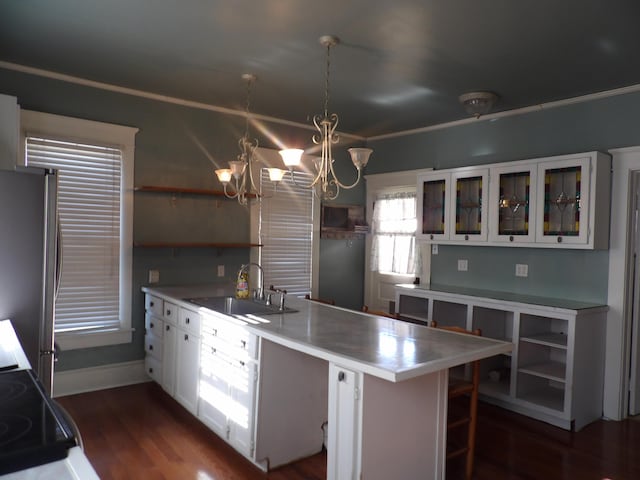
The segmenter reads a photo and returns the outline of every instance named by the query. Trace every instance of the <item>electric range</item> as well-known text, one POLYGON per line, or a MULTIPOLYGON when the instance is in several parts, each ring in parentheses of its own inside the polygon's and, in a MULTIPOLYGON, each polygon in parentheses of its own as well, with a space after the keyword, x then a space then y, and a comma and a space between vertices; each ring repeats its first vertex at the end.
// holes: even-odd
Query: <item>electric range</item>
POLYGON ((69 449, 77 444, 72 426, 48 396, 32 370, 0 371, 0 475, 66 458, 69 449))

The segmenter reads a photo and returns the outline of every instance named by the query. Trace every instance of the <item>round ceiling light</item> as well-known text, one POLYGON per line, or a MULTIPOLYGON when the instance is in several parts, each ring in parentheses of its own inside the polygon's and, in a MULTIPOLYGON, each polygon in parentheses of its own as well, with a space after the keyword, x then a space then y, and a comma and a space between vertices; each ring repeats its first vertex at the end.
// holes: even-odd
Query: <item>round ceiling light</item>
POLYGON ((482 115, 489 113, 498 99, 498 95, 492 92, 486 91, 479 91, 477 92, 469 92, 459 96, 459 101, 464 107, 467 113, 478 118, 482 115))

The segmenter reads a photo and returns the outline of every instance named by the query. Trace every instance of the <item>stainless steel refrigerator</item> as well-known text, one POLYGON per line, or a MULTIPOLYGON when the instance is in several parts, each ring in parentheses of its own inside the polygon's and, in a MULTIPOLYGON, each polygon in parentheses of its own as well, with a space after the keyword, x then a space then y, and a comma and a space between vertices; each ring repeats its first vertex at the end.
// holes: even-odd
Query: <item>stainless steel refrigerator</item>
POLYGON ((58 268, 57 213, 57 179, 55 172, 37 168, 19 168, 14 171, 0 171, 0 319, 10 319, 29 361, 48 393, 52 393, 54 351, 54 307, 58 268))

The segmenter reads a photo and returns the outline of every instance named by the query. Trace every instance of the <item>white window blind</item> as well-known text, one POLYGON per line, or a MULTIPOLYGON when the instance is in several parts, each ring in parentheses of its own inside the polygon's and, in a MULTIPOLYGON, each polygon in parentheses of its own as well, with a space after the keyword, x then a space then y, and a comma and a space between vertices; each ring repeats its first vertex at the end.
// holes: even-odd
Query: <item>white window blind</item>
POLYGON ((400 192, 380 195, 375 202, 373 211, 372 230, 373 234, 371 268, 375 271, 388 274, 414 274, 419 260, 416 248, 415 236, 417 223, 416 218, 416 192, 400 192))
POLYGON ((268 174, 264 169, 261 176, 261 184, 264 194, 271 198, 263 198, 260 205, 259 242, 264 245, 261 249, 261 261, 265 274, 265 287, 273 286, 287 290, 288 294, 302 296, 311 292, 312 280, 313 204, 314 200, 313 190, 303 186, 310 184, 313 179, 312 175, 304 172, 294 172, 296 182, 303 185, 294 184, 289 174, 285 175, 273 196, 273 182, 269 181, 268 174))
POLYGON ((120 214, 122 151, 116 148, 74 143, 50 139, 27 136, 26 141, 27 165, 55 169, 58 173, 58 210, 62 241, 62 264, 61 277, 55 311, 55 332, 104 330, 117 329, 121 325, 119 312, 120 304, 119 282, 120 278, 120 214))

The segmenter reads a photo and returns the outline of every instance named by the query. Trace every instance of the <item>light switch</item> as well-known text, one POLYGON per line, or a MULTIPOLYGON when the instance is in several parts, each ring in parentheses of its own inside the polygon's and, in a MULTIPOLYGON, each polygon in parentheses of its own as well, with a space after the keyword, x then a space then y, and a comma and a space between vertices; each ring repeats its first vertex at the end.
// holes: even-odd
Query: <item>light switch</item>
POLYGON ((431 248, 431 252, 433 255, 437 255, 438 253, 438 244, 432 244, 431 248))
POLYGON ((157 270, 149 270, 148 275, 148 279, 149 283, 158 283, 159 281, 159 271, 157 270))
POLYGON ((528 265, 526 264, 516 264, 515 267, 515 275, 518 277, 528 277, 528 265))
POLYGON ((468 260, 466 259, 458 259, 458 271, 468 271, 468 260))

